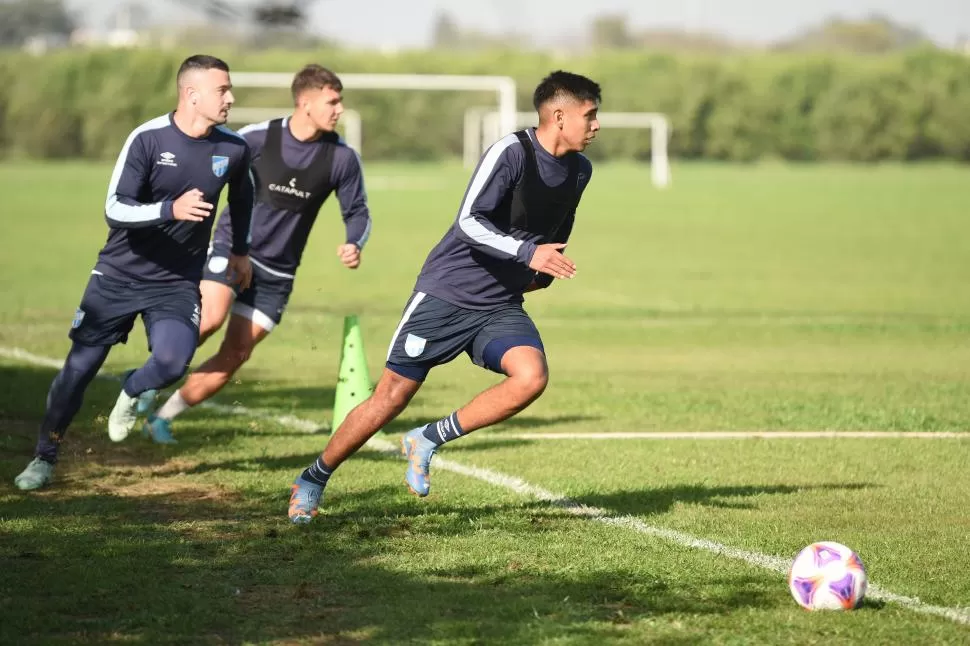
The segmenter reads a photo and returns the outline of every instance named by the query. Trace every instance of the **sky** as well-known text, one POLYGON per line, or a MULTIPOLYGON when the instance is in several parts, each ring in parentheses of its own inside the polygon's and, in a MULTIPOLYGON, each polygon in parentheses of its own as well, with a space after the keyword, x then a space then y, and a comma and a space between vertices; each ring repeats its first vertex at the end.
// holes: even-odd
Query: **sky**
MULTIPOLYGON (((661 27, 716 32, 732 39, 764 44, 783 38, 832 16, 859 18, 876 13, 921 30, 940 45, 952 46, 962 37, 970 37, 970 0, 314 0, 310 5, 310 30, 350 46, 373 48, 421 47, 429 43, 434 16, 446 11, 460 26, 493 33, 510 31, 533 34, 539 43, 561 42, 570 35, 581 36, 595 16, 609 14, 625 15, 633 29, 661 27)), ((67 4, 88 26, 98 26, 126 0, 67 0, 67 4)), ((153 2, 152 15, 165 22, 183 21, 194 13, 182 3, 168 0, 164 3, 153 2)), ((231 4, 245 8, 259 0, 225 0, 231 4)))

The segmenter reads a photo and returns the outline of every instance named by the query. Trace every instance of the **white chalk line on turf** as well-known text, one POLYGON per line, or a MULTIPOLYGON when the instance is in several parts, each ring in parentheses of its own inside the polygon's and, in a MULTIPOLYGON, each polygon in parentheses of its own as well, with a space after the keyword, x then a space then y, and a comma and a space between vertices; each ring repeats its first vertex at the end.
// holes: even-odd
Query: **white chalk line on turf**
MULTIPOLYGON (((606 510, 581 504, 561 495, 528 483, 520 478, 473 466, 464 465, 438 456, 435 460, 435 468, 452 472, 482 481, 545 502, 568 513, 611 526, 625 528, 675 544, 712 553, 786 575, 791 561, 785 558, 741 549, 674 530, 651 525, 633 516, 612 514, 606 510)), ((924 603, 918 598, 893 593, 870 582, 866 598, 900 605, 918 613, 937 616, 965 625, 970 625, 970 608, 940 606, 924 603)), ((321 427, 316 422, 291 416, 278 416, 240 406, 221 406, 212 403, 211 407, 233 415, 272 419, 282 425, 300 430, 321 427)), ((0 346, 0 356, 42 366, 60 368, 63 362, 52 358, 39 356, 18 348, 7 348, 0 346)), ((378 452, 400 455, 399 448, 395 443, 375 437, 364 446, 378 452)))
MULTIPOLYGON (((289 415, 282 415, 251 409, 238 405, 227 405, 208 401, 201 404, 201 407, 228 414, 271 420, 293 429, 311 433, 329 429, 329 425, 289 415)), ((63 361, 48 357, 40 356, 19 348, 12 348, 0 346, 0 357, 16 360, 31 364, 59 369, 63 366, 63 361)), ((117 380, 116 376, 99 373, 98 377, 104 379, 117 380)))
POLYGON ((970 439, 970 432, 922 431, 831 431, 662 431, 650 432, 554 433, 492 433, 488 437, 500 437, 504 439, 543 440, 674 440, 683 439, 687 440, 764 439, 833 439, 846 438, 869 439, 897 439, 906 438, 929 439, 970 439))

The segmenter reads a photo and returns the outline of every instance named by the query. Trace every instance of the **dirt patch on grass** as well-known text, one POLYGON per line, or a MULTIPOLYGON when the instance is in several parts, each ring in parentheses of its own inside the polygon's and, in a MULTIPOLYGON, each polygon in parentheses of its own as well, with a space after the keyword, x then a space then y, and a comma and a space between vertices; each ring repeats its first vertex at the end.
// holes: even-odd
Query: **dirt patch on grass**
POLYGON ((201 485, 197 482, 178 477, 153 477, 149 471, 142 478, 134 479, 126 478, 121 482, 114 484, 100 483, 95 487, 104 493, 124 497, 165 497, 178 504, 189 504, 202 501, 231 503, 242 498, 234 492, 215 486, 201 485))

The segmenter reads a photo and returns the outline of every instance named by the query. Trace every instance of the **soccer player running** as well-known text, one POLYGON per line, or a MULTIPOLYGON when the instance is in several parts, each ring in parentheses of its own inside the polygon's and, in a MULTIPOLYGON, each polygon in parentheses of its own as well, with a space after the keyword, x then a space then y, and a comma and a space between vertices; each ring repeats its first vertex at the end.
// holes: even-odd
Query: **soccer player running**
POLYGON ((254 349, 281 321, 310 232, 323 204, 335 190, 345 223, 346 242, 337 246, 337 258, 350 270, 360 266, 361 252, 370 234, 371 224, 359 156, 333 132, 343 111, 341 80, 330 70, 312 63, 295 74, 291 87, 295 108, 291 116, 247 126, 239 131, 253 150, 253 169, 258 192, 253 213, 251 260, 253 267, 252 284, 236 296, 226 272, 235 225, 230 219, 232 204, 220 215, 201 287, 202 295, 201 342, 221 327, 231 307, 232 312, 222 344, 216 354, 191 373, 183 386, 145 423, 144 431, 159 443, 175 443, 170 424, 173 417, 217 394, 250 356, 254 349))
POLYGON ((317 513, 325 487, 333 471, 373 435, 403 411, 432 368, 467 353, 475 364, 506 376, 504 380, 476 396, 462 408, 437 421, 411 430, 401 440, 407 461, 406 482, 415 495, 426 496, 430 491, 429 464, 438 447, 477 429, 496 424, 520 412, 541 395, 549 378, 540 333, 522 307, 524 292, 549 286, 553 280, 575 277, 575 264, 562 253, 573 226, 575 211, 593 170, 589 160, 581 154, 599 129, 597 113, 601 99, 599 85, 586 77, 558 70, 543 79, 534 91, 534 105, 539 115, 539 127, 509 134, 490 147, 478 164, 465 193, 456 220, 426 259, 390 344, 386 366, 371 396, 351 411, 329 441, 321 456, 297 477, 291 489, 288 515, 293 523, 308 523, 317 513))
POLYGON ((233 100, 228 65, 219 58, 199 54, 184 60, 177 73, 178 102, 175 111, 144 123, 130 133, 120 153, 109 182, 104 214, 110 228, 68 333, 73 343, 63 366, 50 388, 33 461, 14 480, 19 489, 34 490, 50 482, 64 433, 81 406, 84 392, 115 344, 125 343, 137 316, 141 315, 148 336, 150 357, 142 367, 125 375, 120 395, 107 421, 111 440, 122 441, 135 425, 139 395, 173 384, 184 374, 197 346, 200 317, 199 283, 212 228, 212 209, 226 183, 235 223, 228 266, 235 280, 244 286, 250 281, 249 227, 255 189, 250 174, 250 151, 244 139, 224 126, 233 100))

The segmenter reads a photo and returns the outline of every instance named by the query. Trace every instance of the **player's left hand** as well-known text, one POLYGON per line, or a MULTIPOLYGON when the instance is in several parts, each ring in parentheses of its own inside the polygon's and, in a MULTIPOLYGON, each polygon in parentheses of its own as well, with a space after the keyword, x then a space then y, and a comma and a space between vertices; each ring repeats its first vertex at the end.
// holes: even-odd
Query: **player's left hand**
POLYGON ((227 274, 232 284, 237 285, 242 289, 247 289, 250 285, 252 277, 252 266, 248 255, 240 255, 230 254, 228 263, 227 274))
POLYGON ((339 245, 337 249, 337 255, 343 265, 350 269, 356 269, 360 264, 360 248, 355 244, 350 243, 339 245))

